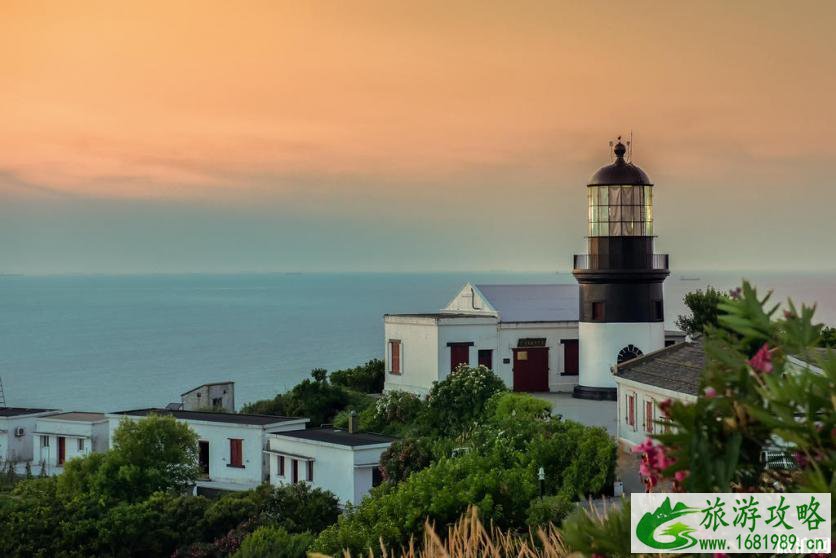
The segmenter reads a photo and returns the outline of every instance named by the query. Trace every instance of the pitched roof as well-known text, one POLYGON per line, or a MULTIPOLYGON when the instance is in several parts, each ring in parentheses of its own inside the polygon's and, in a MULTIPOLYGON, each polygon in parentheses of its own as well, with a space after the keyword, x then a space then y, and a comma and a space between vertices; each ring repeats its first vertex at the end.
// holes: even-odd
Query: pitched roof
POLYGON ((616 376, 636 382, 694 396, 698 395, 705 363, 705 351, 702 342, 682 342, 618 365, 616 371, 616 376))
POLYGON ((257 425, 261 426, 290 421, 306 420, 298 417, 290 417, 267 415, 243 414, 234 413, 212 412, 177 410, 172 410, 156 408, 149 408, 147 409, 141 409, 117 412, 112 414, 118 415, 137 416, 147 416, 152 414, 163 415, 169 415, 182 420, 194 420, 223 423, 234 424, 257 425))
POLYGON ((27 408, 9 407, 0 407, 0 417, 12 417, 19 416, 36 414, 45 412, 54 411, 54 409, 27 408))
POLYGON ((488 302, 498 313, 501 322, 538 322, 579 321, 579 288, 577 284, 517 284, 515 285, 475 285, 478 290, 488 302))
POLYGON ((279 432, 275 435, 322 442, 351 447, 368 446, 393 442, 397 438, 371 433, 349 433, 347 430, 325 427, 300 430, 279 432))

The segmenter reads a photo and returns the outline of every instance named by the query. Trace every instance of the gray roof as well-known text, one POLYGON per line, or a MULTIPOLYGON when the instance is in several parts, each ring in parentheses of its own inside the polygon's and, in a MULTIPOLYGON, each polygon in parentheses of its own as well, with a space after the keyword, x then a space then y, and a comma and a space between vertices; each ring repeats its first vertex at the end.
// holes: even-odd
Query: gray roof
POLYGON ((12 407, 0 407, 0 417, 12 417, 19 416, 30 415, 54 411, 54 409, 26 408, 12 407))
POLYGON ((694 396, 698 395, 705 363, 705 351, 702 342, 682 342, 618 365, 616 371, 618 377, 644 384, 694 396))
POLYGON ((192 411, 180 410, 173 410, 153 408, 117 412, 112 414, 118 415, 139 416, 148 416, 153 414, 160 415, 169 415, 181 420, 194 420, 233 424, 257 425, 261 426, 289 421, 304 420, 297 417, 290 417, 267 415, 246 414, 215 412, 192 411))
POLYGON ((579 288, 577 284, 519 284, 517 285, 476 285, 477 288, 497 311, 501 322, 542 322, 579 321, 579 288))
POLYGON ((302 430, 276 432, 275 435, 289 437, 306 440, 322 442, 351 447, 368 446, 393 442, 397 438, 371 433, 349 433, 348 431, 334 428, 323 427, 321 428, 313 428, 302 430))
POLYGON ((94 412, 66 412, 62 413, 52 414, 42 418, 47 419, 54 419, 66 421, 89 422, 100 422, 106 420, 106 417, 104 413, 94 412))

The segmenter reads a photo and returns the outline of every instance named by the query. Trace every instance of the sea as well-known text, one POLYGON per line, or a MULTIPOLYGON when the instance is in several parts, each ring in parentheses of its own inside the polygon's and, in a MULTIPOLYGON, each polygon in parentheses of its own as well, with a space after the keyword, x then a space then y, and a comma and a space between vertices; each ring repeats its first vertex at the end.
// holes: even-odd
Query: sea
MULTIPOLYGON (((333 370, 354 366, 383 355, 383 313, 435 311, 445 306, 465 282, 502 284, 574 282, 570 273, 293 273, 241 274, 0 276, 0 376, 7 405, 105 412, 165 405, 179 400, 180 393, 206 382, 235 381, 237 405, 286 391, 318 368, 333 370)), ((773 299, 818 304, 817 320, 836 325, 836 273, 673 272, 665 284, 667 326, 673 328, 676 317, 684 312, 683 295, 708 285, 726 290, 739 285, 743 277, 753 281, 760 291, 774 290, 773 299)))

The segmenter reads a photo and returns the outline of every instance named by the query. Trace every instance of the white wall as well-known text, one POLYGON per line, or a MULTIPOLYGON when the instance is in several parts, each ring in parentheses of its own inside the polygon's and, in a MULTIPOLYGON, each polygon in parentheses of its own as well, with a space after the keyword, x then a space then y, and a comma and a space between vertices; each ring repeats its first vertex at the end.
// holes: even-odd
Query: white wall
POLYGON ((570 392, 578 382, 578 376, 563 376, 564 360, 562 339, 578 339, 578 322, 530 323, 499 323, 495 317, 486 315, 469 317, 439 317, 385 316, 384 324, 386 380, 385 391, 402 390, 426 396, 434 381, 444 380, 450 373, 451 349, 447 343, 474 343, 469 349, 469 365, 474 366, 478 365, 478 350, 492 350, 493 368, 509 389, 513 388, 513 351, 520 338, 545 338, 549 351, 549 390, 570 392), (401 375, 391 374, 391 358, 389 340, 401 340, 401 375))
POLYGON ((33 457, 33 442, 32 433, 35 428, 37 418, 50 413, 48 412, 35 414, 30 415, 7 417, 0 417, 0 460, 4 461, 10 461, 19 463, 31 461, 33 457), (15 436, 15 430, 21 426, 24 430, 23 436, 15 436))
MULTIPOLYGON (((266 479, 267 471, 264 467, 263 451, 266 438, 265 428, 259 425, 248 425, 192 420, 177 418, 178 422, 184 422, 196 433, 200 441, 207 441, 209 445, 209 480, 217 482, 239 484, 245 487, 259 484, 266 479), (230 467, 230 439, 242 439, 242 449, 243 467, 230 467)), ((270 431, 299 429, 305 427, 305 421, 299 420, 270 426, 270 431)), ((145 417, 125 417, 121 415, 109 415, 110 429, 110 439, 113 440, 113 433, 123 418, 131 420, 140 420, 145 417)))
POLYGON ((342 504, 349 503, 358 504, 371 488, 373 468, 379 465, 380 456, 390 444, 381 444, 359 448, 354 448, 316 441, 270 435, 268 440, 270 451, 285 454, 285 476, 278 475, 278 456, 274 453, 267 453, 269 460, 270 482, 275 485, 289 484, 291 480, 292 459, 299 458, 299 482, 306 482, 306 462, 298 457, 304 457, 313 460, 313 481, 311 486, 333 492, 342 504))
POLYGON ((397 316, 385 316, 384 321, 384 348, 386 377, 384 390, 402 390, 422 395, 427 393, 433 381, 438 379, 437 361, 438 347, 438 335, 435 318, 397 316), (401 375, 391 374, 391 361, 390 340, 401 340, 400 370, 401 375))
POLYGON ((661 433, 664 429, 663 425, 653 423, 664 418, 658 407, 658 403, 667 399, 690 403, 696 401, 696 396, 672 391, 627 380, 620 378, 616 378, 618 390, 618 414, 617 429, 619 441, 629 449, 641 443, 648 437, 655 433, 661 433), (628 424, 628 399, 633 396, 635 422, 632 426, 628 424), (645 405, 649 400, 652 404, 653 413, 649 433, 645 416, 645 405))
POLYGON ((520 338, 546 338, 546 345, 549 349, 549 390, 555 392, 571 392, 578 381, 578 375, 563 376, 564 366, 564 347, 560 340, 569 339, 578 339, 578 333, 577 322, 557 322, 553 323, 529 324, 501 323, 499 333, 499 349, 494 359, 495 365, 495 371, 503 380, 509 389, 513 389, 513 353, 512 349, 517 347, 520 338), (504 359, 508 359, 509 363, 505 364, 504 359))
POLYGON ((579 382, 582 386, 616 388, 614 377, 610 368, 617 363, 618 354, 621 349, 631 344, 637 347, 645 354, 664 348, 664 322, 642 323, 601 323, 579 322, 579 359, 580 373, 579 382))
POLYGON ((444 311, 468 313, 480 313, 495 314, 495 311, 487 300, 483 297, 478 289, 469 283, 463 287, 444 309, 444 311))
POLYGON ((36 430, 33 434, 33 460, 34 465, 46 464, 49 475, 60 472, 58 461, 58 437, 65 437, 65 462, 77 457, 83 457, 94 451, 98 452, 107 451, 109 434, 107 421, 100 421, 96 423, 80 421, 71 421, 52 419, 45 417, 37 421, 36 430), (44 447, 42 443, 43 435, 49 439, 48 446, 44 447), (79 449, 78 440, 82 440, 83 447, 79 449))
POLYGON ((490 317, 475 317, 473 318, 452 318, 440 320, 438 330, 438 357, 437 361, 438 381, 449 377, 451 361, 451 348, 447 343, 474 343, 469 348, 469 366, 478 366, 478 352, 481 348, 494 351, 494 364, 496 360, 498 345, 498 326, 496 318, 490 317))

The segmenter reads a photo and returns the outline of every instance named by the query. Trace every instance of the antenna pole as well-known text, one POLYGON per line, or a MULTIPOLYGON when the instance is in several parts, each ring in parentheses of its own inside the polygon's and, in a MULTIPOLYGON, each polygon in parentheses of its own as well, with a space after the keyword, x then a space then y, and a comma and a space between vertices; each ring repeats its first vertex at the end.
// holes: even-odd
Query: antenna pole
POLYGON ((633 131, 631 128, 630 133, 630 144, 629 142, 630 148, 630 152, 629 150, 630 157, 629 161, 632 162, 633 156, 633 131))

